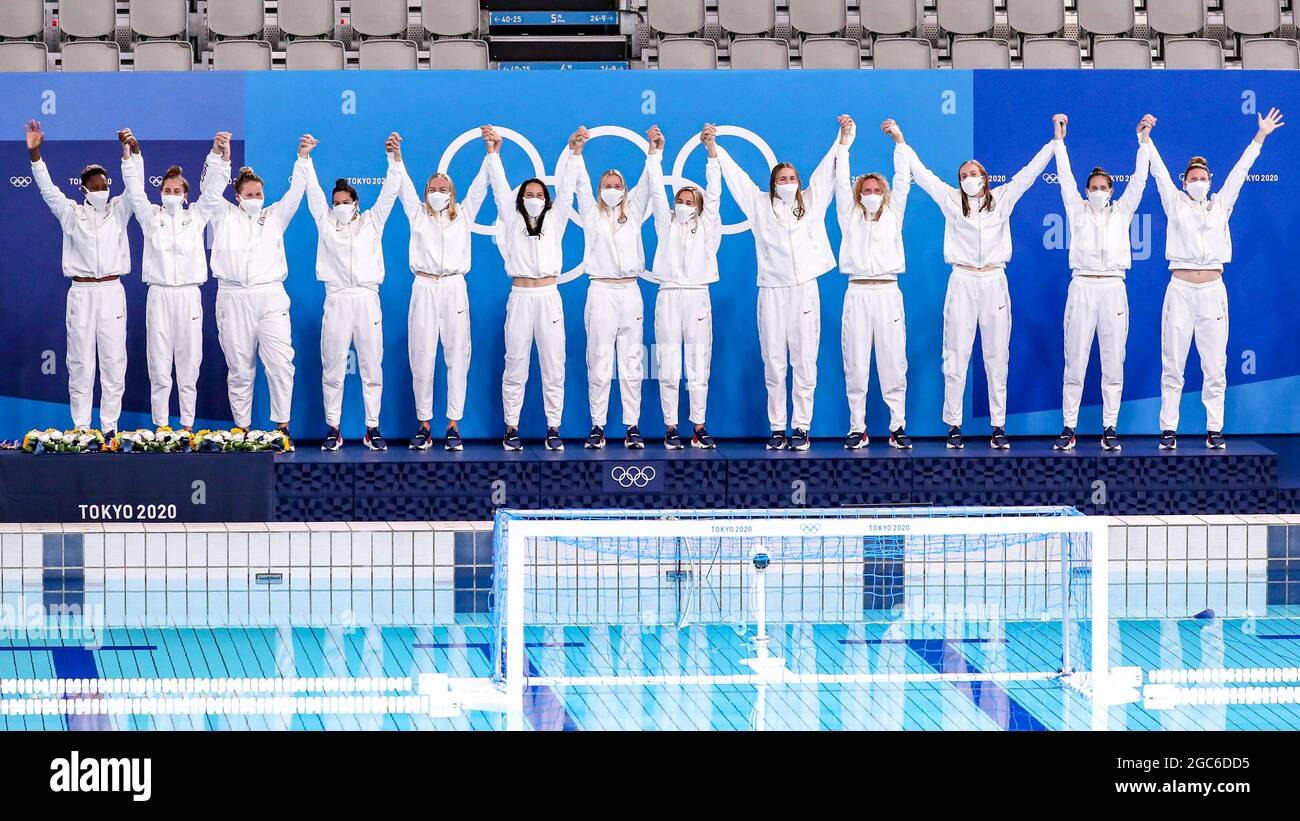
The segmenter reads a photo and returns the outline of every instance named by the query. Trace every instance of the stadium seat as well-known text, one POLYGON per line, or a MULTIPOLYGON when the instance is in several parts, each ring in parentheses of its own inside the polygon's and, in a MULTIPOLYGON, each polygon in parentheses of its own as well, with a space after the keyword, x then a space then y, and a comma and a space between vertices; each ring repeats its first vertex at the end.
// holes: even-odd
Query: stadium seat
POLYGON ((1206 0, 1147 0, 1147 23, 1154 32, 1163 35, 1185 35, 1197 33, 1203 30, 1207 21, 1206 0))
POLYGON ((361 42, 359 49, 359 67, 363 70, 412 70, 418 68, 418 47, 416 43, 406 40, 379 39, 361 42))
POLYGON ((211 65, 213 70, 270 70, 272 61, 272 53, 270 43, 263 41, 241 40, 228 40, 214 43, 212 47, 211 65))
POLYGON ((429 46, 430 69, 489 69, 489 49, 485 42, 478 40, 445 39, 435 41, 429 46))
POLYGON ((792 28, 800 33, 818 35, 835 34, 844 31, 847 25, 847 3, 842 0, 789 0, 789 17, 792 28))
POLYGON ((0 42, 0 72, 43 72, 48 70, 48 52, 46 47, 42 42, 0 42))
POLYGON ((1068 39, 1039 37, 1026 39, 1022 45, 1021 54, 1024 69, 1079 69, 1082 64, 1080 48, 1077 41, 1068 39))
POLYGON ((265 24, 264 0, 208 0, 206 21, 208 29, 212 34, 223 37, 247 38, 260 37, 265 24))
POLYGON ((1080 29, 1090 35, 1124 35, 1133 31, 1135 24, 1135 0, 1077 0, 1077 21, 1080 29))
POLYGON ((909 34, 915 32, 920 21, 919 0, 875 0, 861 4, 860 9, 861 23, 865 31, 875 34, 894 35, 909 34))
POLYGON ((129 18, 131 30, 140 37, 165 38, 182 38, 186 35, 188 27, 188 0, 131 0, 129 18))
POLYGON ((1300 47, 1295 40, 1268 38, 1247 40, 1243 43, 1241 48, 1242 68, 1250 70, 1263 69, 1286 70, 1300 70, 1300 47))
POLYGON ((133 51, 135 71, 193 71, 194 58, 192 48, 187 41, 155 40, 135 44, 133 51))
POLYGON ((940 29, 950 34, 983 34, 992 30, 995 22, 994 7, 994 0, 937 0, 937 21, 940 29))
POLYGON ((1101 69, 1149 69, 1152 65, 1151 43, 1147 40, 1128 38, 1111 38, 1098 40, 1094 43, 1092 53, 1094 68, 1101 69))
POLYGON ((970 38, 957 40, 951 46, 951 61, 953 69, 1003 69, 1010 68, 1010 49, 1007 40, 987 38, 970 38))
POLYGON ((932 47, 928 40, 912 38, 891 38, 875 40, 872 49, 872 63, 875 69, 930 69, 934 67, 934 59, 932 47))
POLYGON ((60 2, 58 18, 59 26, 67 36, 77 38, 92 38, 112 36, 116 25, 115 0, 78 0, 73 3, 60 2))
POLYGON ((343 70, 346 64, 345 45, 340 41, 307 39, 289 42, 285 48, 287 70, 343 70))
POLYGON ((772 31, 776 24, 776 0, 718 0, 718 16, 719 24, 723 30, 732 34, 745 35, 762 35, 772 31))
POLYGON ((45 22, 43 0, 6 0, 0 7, 0 38, 17 39, 38 37, 42 34, 45 22))
POLYGON ((111 72, 120 70, 120 49, 116 43, 101 41, 81 41, 65 43, 62 48, 61 69, 66 72, 111 72))
POLYGON ((732 41, 730 48, 730 68, 735 69, 747 70, 754 69, 785 69, 789 67, 789 47, 787 41, 770 38, 742 38, 732 41))
POLYGON ((1172 38, 1164 42, 1164 64, 1166 69, 1220 69, 1224 67, 1224 55, 1221 43, 1215 39, 1193 38, 1172 38))
POLYGON ((369 37, 392 37, 396 35, 404 35, 408 23, 407 0, 365 0, 365 2, 352 2, 350 20, 352 27, 357 34, 369 37))
POLYGON ((1222 0, 1225 26, 1233 33, 1257 36, 1272 34, 1282 26, 1281 0, 1222 0))
POLYGON ((861 67, 861 46, 857 40, 841 38, 823 37, 805 39, 800 46, 801 64, 804 69, 856 69, 861 67))
POLYGON ((1014 32, 1021 35, 1051 35, 1061 33, 1065 26, 1065 0, 1007 0, 1007 19, 1009 28, 1014 32))
POLYGON ((661 41, 658 45, 658 57, 657 64, 660 69, 717 69, 717 47, 715 41, 695 38, 676 38, 661 41))
POLYGON ((279 0, 278 13, 278 25, 282 32, 290 36, 303 37, 332 37, 335 21, 333 0, 279 0))
POLYGON ((647 20, 650 27, 657 32, 664 34, 693 34, 703 30, 705 23, 705 0, 647 0, 647 20))
POLYGON ((424 4, 422 21, 425 28, 434 36, 447 37, 462 37, 478 34, 480 27, 480 8, 478 0, 440 0, 440 2, 424 4))

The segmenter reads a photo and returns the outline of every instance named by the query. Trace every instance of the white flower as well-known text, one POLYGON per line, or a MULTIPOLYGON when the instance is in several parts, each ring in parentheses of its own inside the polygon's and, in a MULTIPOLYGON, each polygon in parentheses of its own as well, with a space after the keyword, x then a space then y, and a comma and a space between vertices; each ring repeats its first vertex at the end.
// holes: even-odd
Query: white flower
POLYGON ((50 442, 59 442, 63 441, 64 437, 63 433, 58 431, 54 431, 49 433, 45 441, 50 442))
POLYGON ((154 433, 146 429, 142 429, 135 432, 141 441, 150 442, 154 441, 155 437, 154 433))

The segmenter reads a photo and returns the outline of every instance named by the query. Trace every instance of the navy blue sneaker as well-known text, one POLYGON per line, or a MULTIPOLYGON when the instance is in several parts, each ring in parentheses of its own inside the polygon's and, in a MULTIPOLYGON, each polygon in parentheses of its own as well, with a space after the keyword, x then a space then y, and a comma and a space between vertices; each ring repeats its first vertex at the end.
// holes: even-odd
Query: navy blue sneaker
POLYGON ((1210 449, 1226 449, 1226 440, 1220 431, 1208 431, 1206 439, 1206 447, 1210 449))
POLYGON ((430 430, 426 425, 421 425, 417 430, 416 434, 412 436, 408 444, 408 449, 422 451, 430 448, 432 443, 430 430))
POLYGON ((716 449, 716 443, 704 426, 700 426, 695 431, 691 441, 691 447, 701 449, 716 449))
POLYGON ((445 434, 444 446, 444 450, 449 451, 463 451, 463 441, 459 433, 458 426, 449 426, 445 434))
POLYGON ((329 428, 325 437, 322 442, 321 447, 322 451, 336 451, 342 446, 343 442, 340 431, 337 427, 329 428))
POLYGON ((868 439, 865 433, 856 431, 848 433, 844 445, 845 449, 863 449, 868 443, 868 439))
POLYGON ((1074 427, 1065 426, 1053 445, 1053 450, 1064 451, 1075 449, 1076 444, 1076 437, 1074 427))
POLYGON ((593 426, 588 436, 584 442, 584 448, 591 449, 603 449, 606 445, 606 439, 602 426, 593 426))
POLYGON ((778 451, 788 449, 789 440, 784 431, 778 431, 774 430, 766 444, 766 449, 772 451, 778 451))
POLYGON ((950 449, 960 449, 964 448, 964 444, 960 428, 959 426, 953 425, 949 429, 946 439, 946 446, 950 449))
POLYGON ((891 432, 889 443, 892 448, 901 449, 912 449, 912 441, 905 431, 903 426, 891 432))
POLYGON ((990 440, 990 447, 993 449, 1009 449, 1011 444, 1002 427, 998 426, 993 428, 990 440))
POLYGON ((1175 450, 1177 447, 1176 435, 1175 431, 1166 429, 1161 432, 1159 443, 1159 450, 1175 450))
POLYGON ((628 426, 624 443, 626 448, 631 449, 644 449, 645 445, 644 440, 637 425, 628 426))
POLYGON ((387 451, 387 444, 385 440, 377 427, 375 428, 368 428, 363 440, 363 444, 369 449, 373 451, 387 451))
POLYGON ((665 448, 671 450, 682 450, 685 446, 676 426, 669 426, 666 432, 664 442, 665 448))
POLYGON ((805 451, 809 449, 810 445, 810 439, 807 431, 800 428, 795 428, 789 442, 789 449, 797 451, 805 451))
POLYGON ((518 432, 518 429, 514 427, 507 427, 503 436, 502 443, 503 449, 507 451, 516 452, 523 450, 523 444, 518 432))
POLYGON ((544 445, 547 450, 552 451, 564 451, 564 444, 559 434, 558 429, 554 427, 549 427, 544 445))
POLYGON ((1101 439, 1101 447, 1107 451, 1117 451, 1121 450, 1121 446, 1115 426, 1109 426, 1104 429, 1101 439))

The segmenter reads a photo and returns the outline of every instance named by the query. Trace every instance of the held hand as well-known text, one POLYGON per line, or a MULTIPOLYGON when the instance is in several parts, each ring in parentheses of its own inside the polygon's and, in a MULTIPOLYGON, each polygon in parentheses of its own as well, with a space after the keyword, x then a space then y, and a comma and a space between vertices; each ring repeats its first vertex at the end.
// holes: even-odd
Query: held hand
POLYGON ((711 123, 706 123, 701 133, 701 142, 705 145, 709 157, 713 158, 717 157, 717 148, 716 144, 717 130, 716 126, 711 123))
POLYGON ((214 138, 212 152, 217 155, 222 157, 228 163, 230 159, 230 149, 231 133, 222 131, 217 133, 214 138))
POLYGON ((1258 115, 1259 128, 1258 135, 1262 137, 1266 137, 1270 135, 1277 129, 1284 125, 1281 112, 1276 108, 1271 108, 1266 115, 1258 115))
POLYGON ((309 158, 312 151, 320 142, 309 134, 304 134, 300 139, 298 150, 298 156, 304 159, 309 158))
POLYGON ((1136 129, 1140 142, 1148 142, 1151 129, 1155 126, 1156 118, 1147 113, 1140 121, 1136 129))
POLYGON ((571 136, 569 140, 569 149, 576 155, 581 155, 585 143, 589 138, 589 132, 585 126, 580 126, 571 136))
POLYGON ((385 141, 385 151, 392 154, 397 162, 402 162, 401 148, 402 138, 397 132, 392 132, 385 141))
POLYGON ((837 118, 840 129, 840 133, 839 142, 846 145, 850 144, 853 140, 856 130, 856 126, 851 116, 844 114, 837 118))
POLYGON ((649 154, 654 154, 663 150, 665 140, 662 132, 656 124, 647 131, 647 137, 649 144, 649 154))
POLYGON ((502 140, 493 127, 489 125, 485 125, 481 127, 481 131, 485 145, 487 154, 495 154, 499 152, 502 140))
POLYGON ((881 131, 892 138, 896 144, 903 144, 904 140, 901 130, 895 120, 891 119, 887 119, 881 123, 881 131))
POLYGON ((26 127, 26 145, 29 151, 35 151, 39 149, 43 143, 44 139, 44 135, 41 124, 37 121, 33 119, 27 122, 26 127))
POLYGON ((119 141, 124 145, 124 159, 128 153, 139 154, 140 150, 138 140, 135 138, 131 129, 127 128, 118 132, 119 141))
POLYGON ((1054 140, 1064 140, 1067 132, 1068 120, 1067 115, 1058 113, 1052 117, 1054 132, 1054 140))

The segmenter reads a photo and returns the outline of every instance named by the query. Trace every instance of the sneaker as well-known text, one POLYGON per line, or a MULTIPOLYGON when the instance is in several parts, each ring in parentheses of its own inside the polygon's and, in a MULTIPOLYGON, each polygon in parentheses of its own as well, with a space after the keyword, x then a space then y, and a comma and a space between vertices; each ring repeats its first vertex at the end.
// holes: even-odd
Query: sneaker
POLYGON ((1075 449, 1076 444, 1076 437, 1074 428, 1069 426, 1065 426, 1053 445, 1053 450, 1064 451, 1075 449))
POLYGON ((716 449, 716 443, 705 427, 701 426, 695 430, 691 443, 692 447, 700 449, 716 449))
POLYGON ((868 443, 868 439, 864 432, 853 431, 848 434, 844 443, 844 448, 854 450, 864 448, 868 443))
POLYGON ((789 449, 797 451, 805 451, 809 449, 810 445, 810 439, 807 431, 800 428, 795 428, 789 442, 789 449))
POLYGON ((999 426, 993 428, 990 441, 990 447, 994 449, 1009 449, 1011 445, 1009 440, 1004 431, 1003 427, 999 426))
POLYGON ((632 425, 627 428, 624 444, 627 449, 644 449, 645 445, 644 440, 637 425, 632 425))
POLYGON ((417 432, 410 440, 407 447, 412 450, 426 450, 430 448, 432 443, 430 429, 426 426, 422 425, 417 429, 417 432))
POLYGON ((327 433, 321 444, 321 450, 326 451, 337 451, 343 443, 340 430, 336 427, 328 429, 327 433))
POLYGON ((593 426, 589 434, 584 443, 584 447, 588 449, 603 449, 606 445, 606 440, 602 426, 593 426))
POLYGON ((664 442, 665 448, 671 450, 679 450, 684 449, 685 445, 679 434, 676 426, 669 426, 666 432, 664 442))
POLYGON ((951 449, 960 449, 964 448, 964 443, 962 437, 961 431, 959 426, 953 425, 949 429, 946 439, 946 446, 951 449))
POLYGON ((912 441, 905 431, 903 426, 891 432, 889 443, 891 447, 899 449, 912 449, 912 441))
POLYGON ((1206 447, 1210 449, 1226 449, 1226 440, 1220 431, 1208 431, 1206 439, 1206 447))
POLYGON ((1117 451, 1121 450, 1121 446, 1115 426, 1109 426, 1104 429, 1101 439, 1101 447, 1107 451, 1117 451))
POLYGON ((287 426, 276 427, 276 431, 283 434, 285 438, 285 443, 282 452, 295 452, 295 447, 294 442, 287 426))
POLYGON ((516 427, 507 427, 503 435, 502 444, 504 450, 514 452, 523 451, 523 444, 516 427))
MULTIPOLYGON (((564 444, 559 434, 558 429, 554 427, 549 427, 545 441, 545 448, 550 451, 564 451, 564 444)), ((603 436, 602 438, 602 447, 603 445, 603 436)))
POLYGON ((766 444, 766 449, 770 451, 778 451, 787 449, 789 444, 789 440, 784 431, 778 431, 774 430, 766 444))
POLYGON ((1159 450, 1174 450, 1177 448, 1176 435, 1174 430, 1163 430, 1160 435, 1159 442, 1159 450))
POLYGON ((445 451, 457 452, 463 450, 463 441, 459 433, 458 426, 449 426, 446 431, 445 435, 444 448, 445 451))
POLYGON ((368 428, 363 439, 363 444, 372 451, 387 451, 387 444, 385 440, 377 427, 373 428, 368 428))

